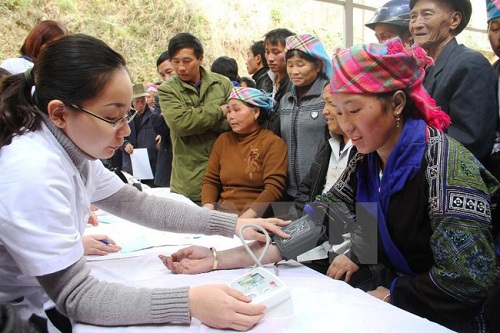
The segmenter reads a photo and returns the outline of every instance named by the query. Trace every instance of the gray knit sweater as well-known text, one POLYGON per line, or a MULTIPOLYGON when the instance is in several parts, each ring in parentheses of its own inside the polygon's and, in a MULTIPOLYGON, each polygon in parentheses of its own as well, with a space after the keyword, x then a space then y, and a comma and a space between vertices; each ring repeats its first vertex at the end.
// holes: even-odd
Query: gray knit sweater
MULTIPOLYGON (((90 270, 85 264, 85 258, 81 257, 76 263, 61 271, 44 276, 37 277, 39 283, 61 312, 76 321, 103 326, 173 323, 190 323, 188 295, 188 287, 169 289, 151 289, 126 287, 118 284, 99 281, 90 275, 90 270)), ((234 236, 237 216, 210 210, 143 193, 125 183, 123 188, 112 196, 94 203, 98 207, 118 216, 148 227, 166 231, 212 235, 234 236)), ((72 143, 62 131, 58 128, 44 115, 44 122, 64 148, 80 171, 86 166, 85 160, 92 159, 72 143)))

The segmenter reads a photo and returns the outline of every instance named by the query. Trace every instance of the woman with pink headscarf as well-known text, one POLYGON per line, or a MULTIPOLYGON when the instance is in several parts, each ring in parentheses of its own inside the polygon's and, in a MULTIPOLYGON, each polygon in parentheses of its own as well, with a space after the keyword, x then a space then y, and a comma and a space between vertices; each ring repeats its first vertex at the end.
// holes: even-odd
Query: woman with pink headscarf
MULTIPOLYGON (((336 111, 339 124, 358 149, 359 154, 354 157, 341 178, 326 195, 318 197, 317 205, 331 220, 335 214, 330 214, 341 201, 356 215, 356 222, 347 227, 351 233, 353 247, 351 259, 356 265, 352 273, 352 283, 374 296, 394 305, 458 331, 476 330, 476 324, 483 321, 480 314, 485 299, 494 279, 494 254, 491 231, 491 196, 498 191, 499 183, 464 146, 441 131, 450 125, 450 117, 439 109, 422 85, 425 66, 433 62, 418 45, 406 49, 398 38, 383 44, 369 44, 340 51, 333 56, 334 74, 331 83, 332 96, 331 103, 336 111), (369 229, 377 231, 377 240, 370 236, 369 229), (371 260, 369 253, 377 253, 375 261, 371 260)), ((341 277, 345 269, 340 265, 333 268, 333 274, 341 277)))
MULTIPOLYGON (((345 171, 333 187, 310 205, 309 216, 327 229, 326 236, 317 240, 320 245, 326 238, 334 243, 344 231, 350 232, 352 245, 350 262, 332 263, 328 275, 338 279, 344 278, 352 284, 379 299, 457 331, 480 331, 485 327, 481 312, 484 301, 493 283, 495 262, 491 230, 492 195, 499 191, 499 183, 464 146, 441 131, 450 124, 449 116, 440 110, 422 86, 425 66, 431 61, 420 46, 405 48, 399 39, 393 39, 384 44, 371 44, 355 46, 338 52, 334 55, 330 102, 337 115, 337 121, 359 151, 349 162, 345 171)), ((174 254, 175 260, 166 263, 173 272, 194 273, 213 268, 213 257, 210 249, 188 248, 174 254), (196 251, 196 256, 188 257, 196 251)), ((253 264, 242 247, 218 253, 220 270, 253 264)), ((276 245, 267 252, 266 263, 289 257, 277 237, 276 245)), ((255 241, 250 246, 258 256, 262 250, 263 245, 255 241)), ((287 243, 295 241, 292 236, 287 243)))

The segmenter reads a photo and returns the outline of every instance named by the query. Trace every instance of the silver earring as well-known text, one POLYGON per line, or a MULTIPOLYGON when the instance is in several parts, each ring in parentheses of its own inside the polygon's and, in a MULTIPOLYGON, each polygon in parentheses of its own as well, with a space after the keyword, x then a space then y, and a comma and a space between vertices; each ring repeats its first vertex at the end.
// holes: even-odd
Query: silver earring
POLYGON ((395 117, 396 123, 396 127, 399 128, 400 126, 400 121, 401 119, 399 115, 396 115, 396 119, 395 117))

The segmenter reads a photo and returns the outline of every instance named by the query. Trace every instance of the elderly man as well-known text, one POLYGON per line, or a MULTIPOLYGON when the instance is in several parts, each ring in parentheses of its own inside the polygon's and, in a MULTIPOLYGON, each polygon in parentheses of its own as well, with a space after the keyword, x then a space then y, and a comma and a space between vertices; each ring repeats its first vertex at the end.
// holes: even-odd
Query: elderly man
POLYGON ((498 115, 496 89, 497 78, 487 59, 479 53, 457 43, 456 36, 464 30, 468 23, 472 13, 472 8, 470 0, 410 0, 410 7, 411 11, 409 28, 415 43, 423 47, 430 57, 434 58, 435 64, 427 69, 424 86, 437 103, 451 118, 451 125, 447 133, 460 142, 474 154, 483 164, 491 152, 495 138, 495 132, 498 115))
MULTIPOLYGON (((156 169, 157 156, 158 152, 155 147, 155 138, 156 134, 152 126, 152 112, 147 103, 147 98, 149 95, 145 84, 140 83, 133 86, 133 94, 132 107, 138 111, 138 113, 134 120, 129 123, 130 129, 130 134, 124 138, 124 142, 122 146, 123 153, 122 162, 122 170, 134 175, 133 167, 130 155, 134 153, 134 149, 139 148, 146 148, 153 176, 155 175, 156 169)), ((141 179, 142 183, 152 187, 155 187, 153 180, 149 179, 141 179)))

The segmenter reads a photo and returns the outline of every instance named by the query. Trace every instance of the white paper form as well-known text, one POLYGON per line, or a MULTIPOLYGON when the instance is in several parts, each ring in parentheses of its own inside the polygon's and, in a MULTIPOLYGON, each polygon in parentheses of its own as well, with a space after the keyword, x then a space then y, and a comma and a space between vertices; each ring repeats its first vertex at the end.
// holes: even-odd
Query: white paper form
MULTIPOLYGON (((104 256, 90 255, 86 257, 88 261, 96 261, 116 259, 139 256, 143 254, 143 250, 153 247, 164 246, 182 246, 191 245, 200 241, 206 236, 195 234, 189 234, 168 232, 155 230, 133 223, 102 210, 98 208, 95 212, 100 224, 96 227, 88 226, 85 231, 85 235, 95 234, 102 234, 107 235, 113 239, 123 249, 117 253, 110 253, 104 256)), ((191 200, 179 194, 171 193, 169 188, 148 188, 143 191, 149 194, 166 198, 196 206, 191 200)), ((210 236, 214 238, 219 236, 210 236)))
POLYGON ((130 155, 133 173, 133 176, 141 180, 145 180, 154 179, 151 167, 149 161, 149 156, 146 148, 134 148, 133 153, 130 155))
POLYGON ((195 239, 202 237, 201 235, 187 234, 158 231, 126 221, 117 217, 116 216, 99 216, 99 227, 87 227, 85 231, 85 235, 90 235, 95 234, 100 235, 104 234, 110 236, 118 245, 122 247, 121 251, 117 253, 110 253, 104 256, 96 256, 92 255, 86 256, 88 261, 94 261, 115 259, 131 257, 141 255, 140 251, 148 248, 162 246, 184 246, 191 245, 195 239))

